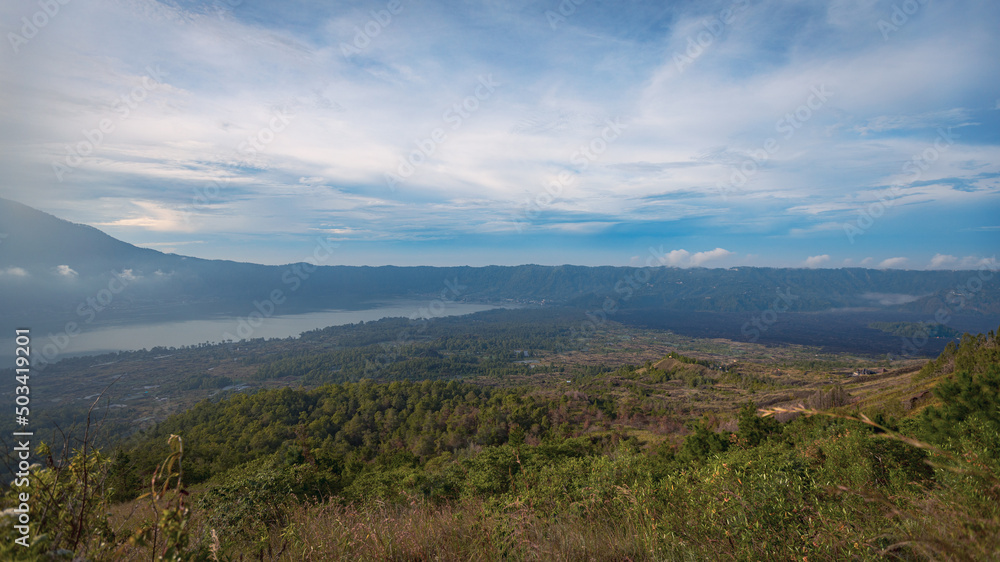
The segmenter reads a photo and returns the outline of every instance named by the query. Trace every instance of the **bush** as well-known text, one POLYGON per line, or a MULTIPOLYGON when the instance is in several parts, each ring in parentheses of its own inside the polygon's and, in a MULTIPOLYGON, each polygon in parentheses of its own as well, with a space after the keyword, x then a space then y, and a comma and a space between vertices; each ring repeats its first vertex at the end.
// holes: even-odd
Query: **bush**
POLYGON ((723 435, 707 429, 701 422, 696 422, 690 428, 694 431, 686 437, 676 456, 677 460, 683 463, 696 463, 703 462, 712 457, 727 450, 730 443, 728 435, 723 435))

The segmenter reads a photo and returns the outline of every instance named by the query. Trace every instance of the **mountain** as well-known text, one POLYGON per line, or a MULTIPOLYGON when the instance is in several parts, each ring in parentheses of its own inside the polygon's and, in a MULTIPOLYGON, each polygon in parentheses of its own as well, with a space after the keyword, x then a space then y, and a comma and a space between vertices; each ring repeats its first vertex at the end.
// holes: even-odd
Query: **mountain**
POLYGON ((154 250, 140 248, 114 238, 93 227, 72 223, 19 203, 0 198, 0 231, 6 234, 0 245, 0 263, 7 267, 20 267, 28 271, 40 273, 46 268, 53 269, 60 265, 68 265, 81 274, 89 276, 120 265, 148 263, 167 256, 154 250))
POLYGON ((469 301, 511 301, 564 304, 593 311, 625 309, 663 309, 677 311, 737 312, 782 310, 805 312, 847 308, 903 311, 932 315, 943 309, 952 314, 1000 315, 1000 291, 995 283, 979 283, 981 273, 969 271, 925 271, 850 269, 787 269, 759 268, 703 269, 559 266, 415 267, 294 266, 272 266, 188 257, 140 248, 114 238, 90 226, 71 223, 16 202, 0 198, 0 242, 0 315, 9 322, 53 325, 98 316, 98 323, 192 318, 212 314, 245 314, 255 301, 264 301, 275 291, 282 291, 282 313, 363 306, 368 302, 398 298, 441 298, 469 301))

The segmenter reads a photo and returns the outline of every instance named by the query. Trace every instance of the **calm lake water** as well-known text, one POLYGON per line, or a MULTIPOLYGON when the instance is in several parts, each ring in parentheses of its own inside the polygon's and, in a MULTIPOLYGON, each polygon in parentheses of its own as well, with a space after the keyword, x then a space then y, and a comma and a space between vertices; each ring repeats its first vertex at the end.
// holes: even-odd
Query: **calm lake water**
MULTIPOLYGON (((262 319, 255 315, 251 324, 246 317, 221 317, 208 319, 127 325, 86 329, 71 339, 58 356, 62 357, 103 352, 148 349, 155 347, 178 347, 208 342, 217 343, 226 339, 275 338, 299 336, 302 332, 330 326, 372 321, 388 317, 427 318, 463 315, 498 308, 492 305, 460 303, 449 303, 440 310, 428 311, 428 301, 408 301, 380 305, 374 308, 359 310, 334 310, 288 315, 277 315, 262 319)), ((41 333, 32 335, 34 346, 38 352, 49 340, 41 333)))

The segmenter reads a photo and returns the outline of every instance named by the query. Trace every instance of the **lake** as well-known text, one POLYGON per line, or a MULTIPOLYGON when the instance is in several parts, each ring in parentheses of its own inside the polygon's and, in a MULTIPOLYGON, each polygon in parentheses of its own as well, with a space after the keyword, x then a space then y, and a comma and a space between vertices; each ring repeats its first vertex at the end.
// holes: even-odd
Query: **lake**
MULTIPOLYGON (((287 315, 276 315, 265 318, 256 313, 251 317, 220 316, 216 318, 98 327, 83 326, 79 334, 69 337, 62 333, 57 336, 62 338, 61 349, 56 357, 54 343, 49 336, 50 331, 32 332, 33 356, 41 355, 46 359, 115 351, 126 351, 164 347, 177 347, 195 345, 202 343, 218 343, 228 339, 275 338, 298 337, 302 332, 331 326, 373 321, 388 317, 429 318, 462 315, 499 308, 494 305, 462 303, 450 303, 436 308, 428 306, 428 301, 396 301, 361 310, 333 310, 287 315)), ((13 341, 3 337, 3 350, 13 349, 13 341)), ((0 352, 0 357, 10 354, 0 352)))

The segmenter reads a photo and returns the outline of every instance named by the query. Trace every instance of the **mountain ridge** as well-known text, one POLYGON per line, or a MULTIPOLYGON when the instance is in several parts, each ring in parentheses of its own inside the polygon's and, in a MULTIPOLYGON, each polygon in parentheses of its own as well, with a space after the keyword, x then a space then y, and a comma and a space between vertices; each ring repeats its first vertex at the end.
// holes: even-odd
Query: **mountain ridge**
POLYGON ((302 262, 278 266, 190 257, 134 246, 87 225, 76 224, 10 200, 0 198, 0 231, 7 234, 0 244, 0 314, 15 321, 73 318, 83 302, 108 293, 109 286, 127 285, 113 295, 103 322, 153 309, 176 309, 185 317, 201 314, 243 314, 253 302, 266 299, 277 289, 287 298, 281 313, 363 307, 372 302, 413 297, 448 301, 546 303, 569 305, 593 311, 639 308, 724 312, 819 311, 847 308, 906 311, 932 315, 941 310, 963 314, 1000 315, 1000 292, 993 284, 971 283, 983 274, 976 271, 764 268, 743 266, 725 269, 559 265, 472 266, 305 266, 302 262))

